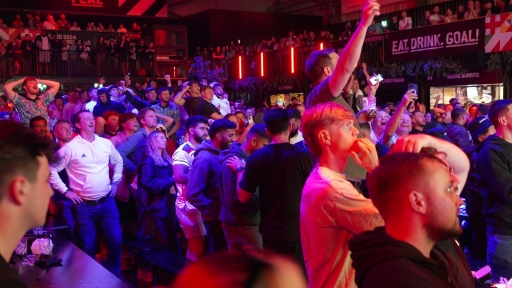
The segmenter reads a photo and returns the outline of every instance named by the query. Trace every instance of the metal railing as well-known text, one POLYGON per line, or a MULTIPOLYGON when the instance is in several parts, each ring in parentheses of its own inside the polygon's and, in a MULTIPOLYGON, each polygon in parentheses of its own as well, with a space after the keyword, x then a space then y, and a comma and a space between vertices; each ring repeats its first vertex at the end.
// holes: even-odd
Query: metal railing
POLYGON ((34 76, 39 77, 43 76, 64 77, 70 78, 80 76, 84 77, 91 76, 95 77, 104 76, 118 76, 130 73, 135 76, 141 76, 154 77, 156 73, 156 53, 113 53, 90 51, 50 51, 18 50, 18 51, 6 54, 0 60, 0 77, 6 79, 10 76, 34 76))
POLYGON ((5 54, 1 55, 0 56, 0 83, 2 83, 14 76, 14 68, 13 63, 14 62, 9 59, 9 55, 5 54))

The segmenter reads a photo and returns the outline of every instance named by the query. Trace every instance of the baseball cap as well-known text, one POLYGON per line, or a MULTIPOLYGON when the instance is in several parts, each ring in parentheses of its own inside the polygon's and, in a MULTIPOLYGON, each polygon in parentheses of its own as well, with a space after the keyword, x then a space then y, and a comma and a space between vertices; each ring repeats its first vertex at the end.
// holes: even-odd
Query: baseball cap
POLYGON ((486 132, 488 128, 492 126, 492 125, 491 121, 484 116, 480 116, 471 121, 468 126, 468 129, 473 139, 477 139, 478 137, 486 132))

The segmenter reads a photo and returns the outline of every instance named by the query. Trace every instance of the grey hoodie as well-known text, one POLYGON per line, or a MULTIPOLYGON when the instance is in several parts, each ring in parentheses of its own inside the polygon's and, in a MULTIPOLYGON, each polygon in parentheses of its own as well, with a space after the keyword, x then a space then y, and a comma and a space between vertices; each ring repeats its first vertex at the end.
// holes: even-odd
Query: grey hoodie
POLYGON ((257 193, 254 194, 250 202, 246 204, 242 203, 238 200, 237 189, 237 173, 231 170, 226 164, 226 160, 232 156, 236 156, 241 159, 245 160, 249 157, 242 149, 240 143, 233 143, 228 150, 222 151, 219 158, 221 163, 220 174, 220 197, 221 203, 220 220, 224 223, 235 226, 259 226, 261 219, 258 204, 257 193))

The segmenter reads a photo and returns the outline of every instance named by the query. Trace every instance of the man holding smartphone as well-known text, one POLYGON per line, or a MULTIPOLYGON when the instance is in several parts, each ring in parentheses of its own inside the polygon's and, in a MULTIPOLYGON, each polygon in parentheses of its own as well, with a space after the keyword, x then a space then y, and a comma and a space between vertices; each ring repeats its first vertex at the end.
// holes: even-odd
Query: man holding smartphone
POLYGON ((400 138, 406 136, 411 132, 412 126, 412 122, 411 117, 409 113, 405 113, 409 103, 414 101, 418 99, 415 89, 410 89, 404 95, 401 102, 393 115, 387 123, 384 132, 379 140, 381 143, 391 147, 395 144, 399 137, 400 138))
MULTIPOLYGON (((380 4, 375 0, 367 0, 362 11, 362 16, 360 24, 350 39, 346 46, 339 55, 332 49, 326 49, 314 51, 308 58, 306 62, 306 73, 315 86, 308 96, 306 102, 306 109, 309 109, 319 104, 327 102, 336 102, 347 108, 350 112, 354 114, 354 110, 341 95, 345 86, 358 62, 366 35, 368 28, 371 24, 374 17, 380 15, 380 4)), ((352 158, 349 158, 344 174, 356 184, 366 177, 366 170, 354 162, 352 158)), ((359 125, 355 121, 354 125, 359 131, 359 125)), ((372 93, 376 92, 373 89, 372 93)))

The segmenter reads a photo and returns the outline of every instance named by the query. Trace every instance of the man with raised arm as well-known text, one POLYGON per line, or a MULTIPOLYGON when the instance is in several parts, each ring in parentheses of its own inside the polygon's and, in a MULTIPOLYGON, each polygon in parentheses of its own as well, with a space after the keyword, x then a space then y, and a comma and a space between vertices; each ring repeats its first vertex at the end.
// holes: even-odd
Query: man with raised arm
POLYGON ((9 100, 13 102, 15 107, 19 111, 20 117, 20 122, 27 125, 29 124, 30 119, 36 116, 43 116, 47 121, 49 123, 47 108, 54 98, 60 87, 60 83, 54 81, 37 79, 29 76, 6 84, 4 86, 5 93, 9 100), (25 96, 21 96, 13 89, 21 83, 25 92, 25 96), (48 91, 39 96, 39 89, 38 84, 42 84, 48 86, 48 91))
MULTIPOLYGON (((306 73, 315 86, 309 94, 306 100, 306 110, 318 104, 332 101, 344 106, 354 115, 354 111, 341 95, 343 90, 354 70, 360 57, 362 48, 368 27, 370 26, 374 17, 380 15, 379 9, 381 5, 375 0, 368 0, 363 8, 362 17, 360 24, 345 47, 340 55, 336 53, 331 49, 318 50, 311 53, 306 62, 306 73)), ((350 157, 344 172, 348 180, 355 185, 360 185, 362 179, 366 178, 366 173, 365 169, 355 163, 350 157)), ((374 97, 378 85, 374 86, 370 86, 370 94, 374 97)), ((357 122, 353 124, 359 131, 359 126, 357 122)))
POLYGON ((306 73, 315 86, 308 96, 306 103, 306 108, 308 109, 320 103, 333 101, 353 110, 341 96, 343 90, 354 70, 360 57, 362 48, 367 31, 374 17, 380 15, 379 9, 381 5, 375 0, 368 0, 363 8, 362 17, 360 24, 347 44, 340 56, 331 49, 318 50, 313 52, 308 58, 306 62, 306 73))

